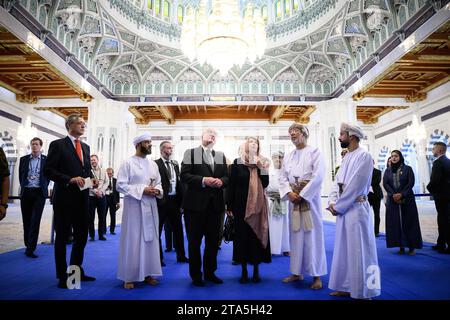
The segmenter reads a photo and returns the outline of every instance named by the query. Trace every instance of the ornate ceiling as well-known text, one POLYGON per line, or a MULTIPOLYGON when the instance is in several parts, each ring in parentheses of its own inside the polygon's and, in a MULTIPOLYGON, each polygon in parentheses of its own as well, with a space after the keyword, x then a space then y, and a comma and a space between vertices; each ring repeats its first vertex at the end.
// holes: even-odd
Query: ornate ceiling
MULTIPOLYGON (((299 8, 277 18, 275 10, 278 1, 259 0, 257 4, 260 8, 268 6, 268 23, 267 30, 270 43, 265 55, 254 65, 245 65, 241 68, 234 68, 225 78, 207 65, 202 66, 185 58, 179 49, 178 41, 180 26, 176 14, 164 17, 147 10, 147 2, 139 1, 103 0, 19 0, 2 2, 7 9, 14 8, 17 12, 26 11, 42 26, 41 38, 54 37, 69 53, 65 56, 68 62, 76 58, 87 70, 87 77, 95 77, 102 85, 102 89, 115 99, 133 102, 144 101, 153 102, 176 101, 205 101, 216 95, 232 97, 236 101, 295 101, 329 99, 362 66, 377 57, 377 53, 390 38, 401 36, 399 30, 415 17, 431 7, 431 3, 425 0, 393 1, 382 0, 324 1, 299 1, 299 8), (328 21, 323 21, 322 26, 312 29, 322 17, 330 17, 328 21)), ((167 0, 172 4, 186 6, 188 1, 167 0)))
POLYGON ((80 98, 85 101, 90 101, 91 97, 35 52, 29 47, 0 25, 0 85, 15 93, 18 101, 28 103, 36 103, 38 99, 45 98, 80 98))
POLYGON ((365 97, 399 97, 403 98, 408 102, 420 101, 425 99, 428 91, 450 80, 450 22, 449 21, 396 62, 376 79, 352 97, 357 101, 365 97))
MULTIPOLYGON (((146 125, 153 121, 158 121, 165 120, 169 124, 173 124, 178 120, 266 120, 272 124, 276 123, 280 120, 290 120, 305 124, 309 123, 311 114, 316 110, 316 106, 309 105, 291 106, 247 105, 225 105, 221 106, 201 105, 178 105, 174 106, 129 106, 129 110, 135 117, 136 124, 146 125)), ((373 124, 378 122, 379 117, 391 111, 395 110, 406 109, 406 106, 357 106, 356 110, 357 114, 357 119, 365 124, 373 124)), ((36 107, 37 110, 51 111, 61 116, 66 117, 72 113, 81 113, 84 119, 88 120, 88 107, 78 106, 80 107, 36 107)))
POLYGON ((77 107, 35 107, 36 110, 46 111, 50 111, 64 118, 67 118, 70 114, 77 113, 81 114, 83 116, 84 120, 88 121, 88 108, 84 106, 79 106, 77 107))
POLYGON ((406 106, 357 106, 356 110, 357 116, 357 120, 361 121, 365 124, 374 124, 378 122, 379 118, 380 117, 385 114, 391 111, 395 110, 399 110, 409 108, 406 106))

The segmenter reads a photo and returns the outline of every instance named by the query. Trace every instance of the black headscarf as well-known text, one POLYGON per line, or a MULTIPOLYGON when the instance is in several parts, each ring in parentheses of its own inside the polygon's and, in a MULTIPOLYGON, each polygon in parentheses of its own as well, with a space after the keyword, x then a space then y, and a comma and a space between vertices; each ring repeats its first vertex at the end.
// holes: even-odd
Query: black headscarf
POLYGON ((398 162, 394 164, 391 160, 391 169, 393 173, 396 173, 399 167, 400 168, 403 164, 404 166, 404 158, 401 152, 402 151, 397 150, 393 150, 391 153, 391 154, 395 152, 396 153, 399 155, 399 162, 398 162))

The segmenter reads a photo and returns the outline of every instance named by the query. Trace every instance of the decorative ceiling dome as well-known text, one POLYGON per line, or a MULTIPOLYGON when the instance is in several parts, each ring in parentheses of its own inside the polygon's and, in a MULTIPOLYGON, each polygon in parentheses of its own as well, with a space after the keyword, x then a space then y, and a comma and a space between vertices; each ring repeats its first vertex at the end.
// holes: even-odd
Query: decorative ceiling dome
MULTIPOLYGON (((233 45, 231 41, 222 41, 215 47, 198 45, 207 38, 200 28, 182 37, 182 24, 193 17, 189 15, 189 8, 199 8, 199 0, 69 0, 53 1, 19 0, 12 2, 0 2, 1 6, 10 3, 22 12, 27 11, 39 28, 43 39, 49 35, 58 41, 68 63, 76 61, 82 75, 88 79, 95 79, 96 86, 102 87, 102 93, 119 100, 139 101, 146 97, 163 101, 183 100, 202 101, 213 95, 233 95, 237 101, 244 99, 276 100, 327 99, 338 94, 367 66, 380 59, 380 51, 392 39, 404 37, 403 28, 413 16, 433 9, 431 2, 424 0, 413 0, 400 2, 393 6, 386 0, 251 0, 239 0, 239 11, 234 10, 234 19, 245 22, 245 16, 259 17, 264 21, 267 43, 263 54, 263 41, 259 45, 257 39, 263 39, 261 28, 251 36, 245 34, 247 27, 235 30, 242 30, 242 34, 235 32, 236 38, 253 39, 244 46, 233 45), (214 56, 209 54, 213 49, 223 54, 214 56), (227 76, 218 75, 220 68, 222 72, 228 70, 227 76), (186 50, 195 43, 198 50, 186 50), (148 79, 162 79, 153 83, 148 79), (188 42, 193 33, 195 38, 188 42)), ((220 25, 220 19, 215 19, 215 23, 220 25)))

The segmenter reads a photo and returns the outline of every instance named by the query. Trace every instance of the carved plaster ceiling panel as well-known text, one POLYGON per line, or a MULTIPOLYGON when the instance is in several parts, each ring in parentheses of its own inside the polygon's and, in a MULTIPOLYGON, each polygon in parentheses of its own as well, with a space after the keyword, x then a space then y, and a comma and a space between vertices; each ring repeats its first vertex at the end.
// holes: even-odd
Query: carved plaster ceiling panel
MULTIPOLYGON (((17 2, 46 28, 82 63, 88 68, 97 79, 102 79, 103 85, 117 96, 147 95, 145 84, 152 74, 163 74, 170 83, 170 95, 177 95, 178 81, 189 79, 195 74, 203 82, 201 94, 210 94, 210 79, 215 78, 217 71, 208 66, 189 61, 179 49, 177 41, 181 27, 176 17, 163 17, 148 10, 147 1, 139 0, 51 0, 45 1, 21 0, 17 2), (112 12, 126 18, 126 23, 112 12), (79 46, 81 52, 76 51, 79 46)), ((295 77, 301 84, 300 88, 307 88, 307 82, 312 85, 313 90, 299 93, 320 96, 328 95, 352 75, 351 71, 370 57, 370 53, 376 50, 397 28, 428 2, 411 0, 396 4, 386 0, 318 1, 299 1, 298 11, 290 10, 290 14, 282 13, 282 18, 269 18, 267 27, 268 37, 271 41, 271 47, 267 49, 264 56, 253 65, 245 64, 241 67, 233 67, 230 76, 236 84, 233 94, 242 94, 242 82, 252 79, 269 83, 267 91, 257 92, 268 94, 275 92, 274 82, 295 77), (329 22, 299 38, 295 32, 310 25, 327 13, 331 13, 329 22), (277 46, 277 37, 290 39, 277 46)), ((271 17, 276 17, 274 1, 266 0, 253 1, 257 9, 267 7, 271 17)), ((177 2, 185 7, 198 4, 198 0, 185 0, 177 2)), ((291 89, 277 94, 293 94, 291 89)), ((257 90, 266 90, 265 85, 257 90)))

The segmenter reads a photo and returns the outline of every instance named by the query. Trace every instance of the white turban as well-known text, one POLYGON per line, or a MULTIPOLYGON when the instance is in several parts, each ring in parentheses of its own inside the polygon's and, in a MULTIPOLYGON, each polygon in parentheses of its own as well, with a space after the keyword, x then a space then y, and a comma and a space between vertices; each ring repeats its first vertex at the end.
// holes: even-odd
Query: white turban
POLYGON ((349 136, 353 136, 352 135, 357 137, 360 139, 364 139, 365 136, 364 133, 360 127, 354 124, 342 123, 341 126, 341 131, 345 131, 348 132, 349 136))
POLYGON ((275 157, 284 158, 284 152, 282 151, 277 151, 272 153, 272 158, 275 157))
POLYGON ((145 133, 136 137, 133 139, 133 143, 136 148, 137 144, 143 141, 151 140, 151 136, 149 132, 145 133))

